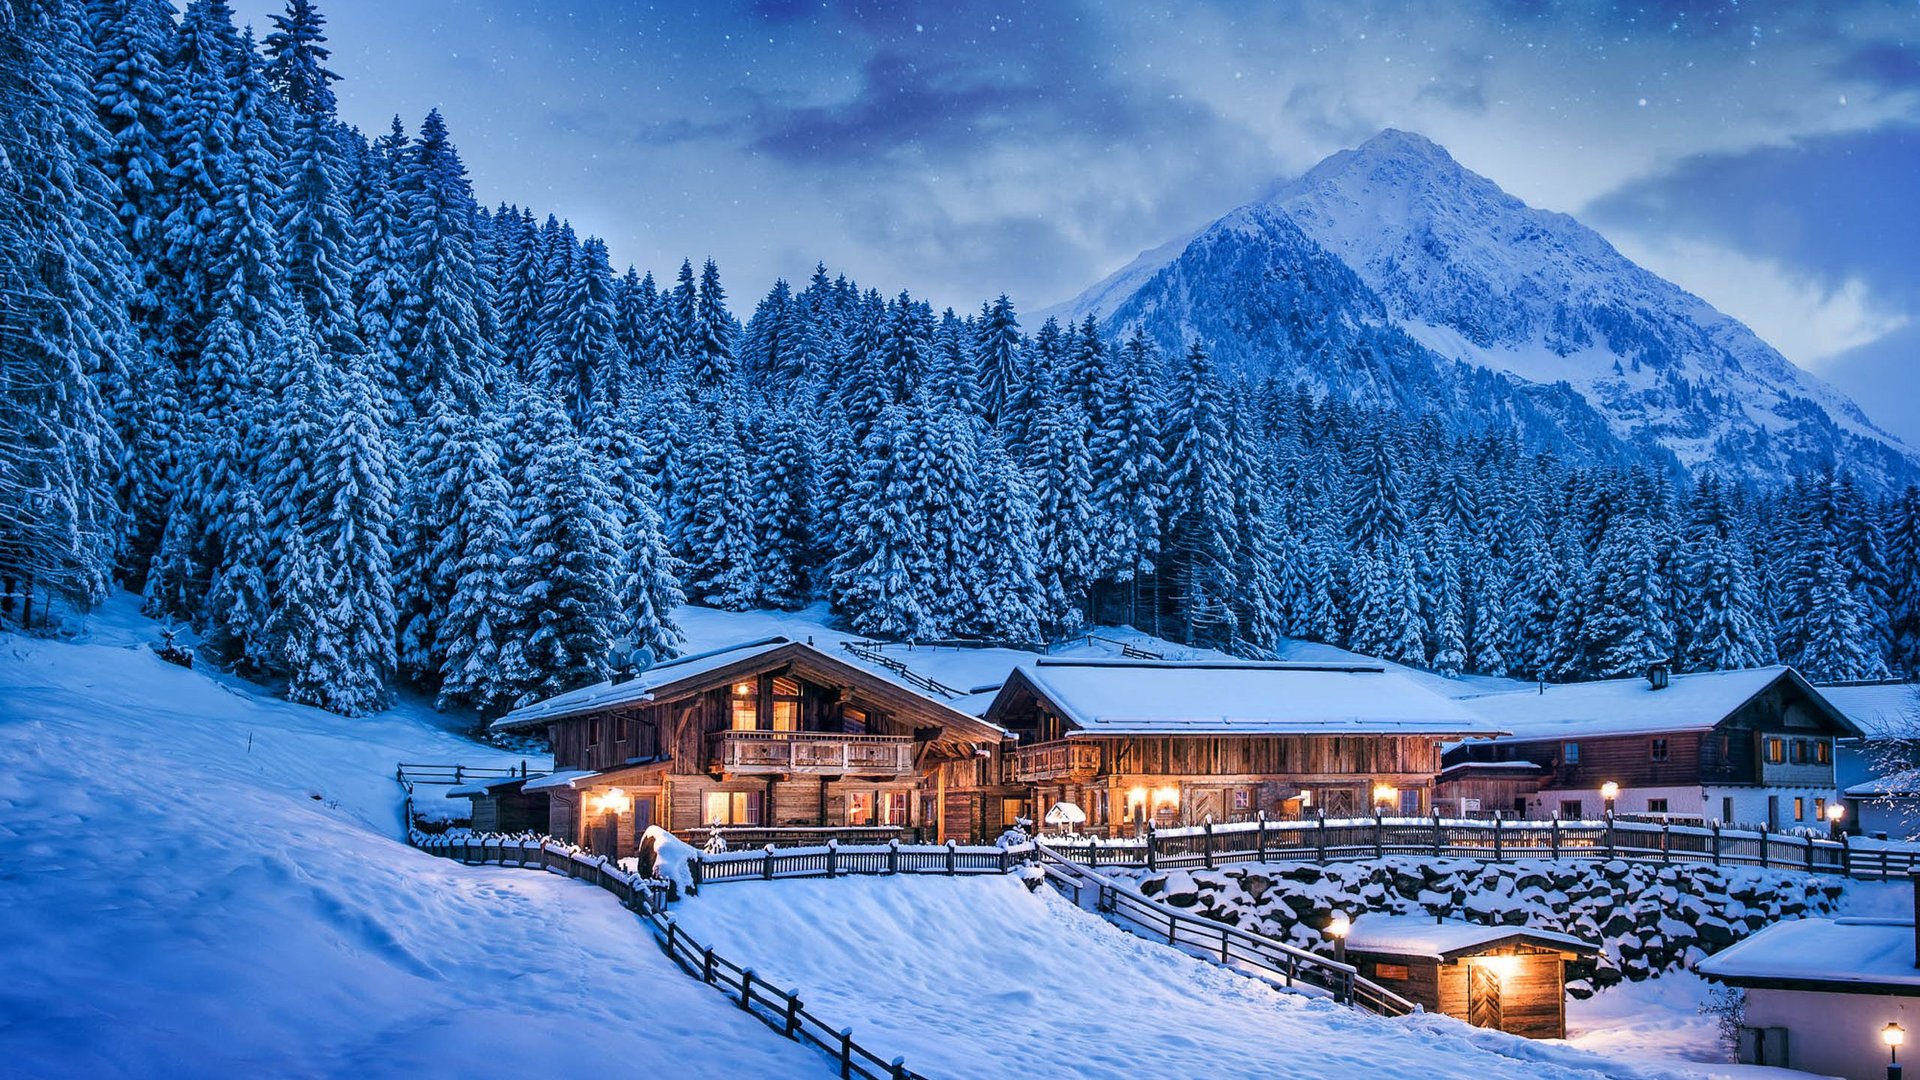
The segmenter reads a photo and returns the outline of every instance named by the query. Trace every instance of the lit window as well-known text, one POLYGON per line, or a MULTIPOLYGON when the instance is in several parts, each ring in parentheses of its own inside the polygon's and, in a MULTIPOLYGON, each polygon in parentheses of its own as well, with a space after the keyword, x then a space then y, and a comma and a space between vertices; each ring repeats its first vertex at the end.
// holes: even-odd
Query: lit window
POLYGON ((846 816, 848 825, 863 826, 874 824, 874 793, 866 791, 848 793, 846 816))
POLYGON ((1785 759, 1785 740, 1780 737, 1768 737, 1765 741, 1765 750, 1764 754, 1766 763, 1771 764, 1782 764, 1785 759))
POLYGON ((1818 741, 1814 743, 1815 764, 1826 765, 1831 763, 1831 744, 1825 741, 1818 741))
POLYGON ((1817 821, 1824 820, 1826 816, 1826 799, 1817 796, 1814 800, 1814 819, 1817 821))
POLYGON ((801 704, 801 689, 798 681, 788 677, 780 677, 773 680, 772 714, 773 730, 790 732, 800 730, 801 704))
POLYGON ((1408 965, 1382 963, 1375 966, 1375 975, 1377 979, 1384 981, 1407 981, 1411 975, 1408 965))
POLYGON ((1793 814, 1794 820, 1799 821, 1804 820, 1804 798, 1795 796, 1793 800, 1793 814))
POLYGON ((763 795, 759 792, 708 792, 705 796, 705 819, 707 825, 747 825, 760 823, 763 795))
POLYGON ((743 681, 734 684, 731 691, 731 729, 739 731, 754 730, 758 728, 758 695, 756 682, 750 681, 743 681))

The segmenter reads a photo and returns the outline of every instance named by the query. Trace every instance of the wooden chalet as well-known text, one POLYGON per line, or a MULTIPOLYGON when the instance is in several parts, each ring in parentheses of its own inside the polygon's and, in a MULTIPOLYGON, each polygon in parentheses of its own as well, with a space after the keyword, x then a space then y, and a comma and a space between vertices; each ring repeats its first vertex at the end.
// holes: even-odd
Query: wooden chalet
POLYGON ((1826 828, 1825 814, 1842 796, 1836 788, 1835 740, 1857 738, 1861 730, 1791 668, 1776 667, 1670 676, 1657 667, 1647 677, 1567 684, 1463 699, 1461 703, 1510 735, 1450 748, 1437 792, 1444 813, 1500 812, 1519 817, 1595 818, 1609 810, 1602 786, 1617 785, 1612 808, 1617 814, 1785 828, 1826 828))
POLYGON ((931 798, 921 799, 921 777, 944 762, 973 759, 977 748, 999 743, 1003 733, 964 713, 807 645, 775 637, 661 663, 628 681, 598 684, 515 710, 491 725, 498 731, 543 733, 554 751, 555 773, 520 785, 520 794, 546 793, 550 834, 603 852, 632 853, 647 826, 656 824, 699 844, 713 825, 723 827, 731 843, 828 837, 875 842, 891 838, 944 840, 948 834, 931 798))
POLYGON ((1595 945, 1568 935, 1513 926, 1488 926, 1413 916, 1369 914, 1352 921, 1344 952, 1359 974, 1433 1011, 1459 1018, 1474 1026, 1492 1028, 1529 1038, 1565 1038, 1566 964, 1595 961, 1599 951, 1595 945))
POLYGON ((1220 661, 1084 660, 1042 658, 1016 668, 988 707, 984 719, 1010 736, 981 756, 948 760, 937 773, 949 820, 971 819, 975 834, 989 834, 1023 816, 1039 822, 1056 803, 1070 803, 1085 813, 1087 830, 1107 836, 1137 832, 1151 822, 1162 826, 1247 820, 1262 812, 1273 818, 1366 814, 1379 804, 1394 814, 1426 812, 1443 742, 1495 733, 1493 725, 1380 664, 1303 664, 1220 661))

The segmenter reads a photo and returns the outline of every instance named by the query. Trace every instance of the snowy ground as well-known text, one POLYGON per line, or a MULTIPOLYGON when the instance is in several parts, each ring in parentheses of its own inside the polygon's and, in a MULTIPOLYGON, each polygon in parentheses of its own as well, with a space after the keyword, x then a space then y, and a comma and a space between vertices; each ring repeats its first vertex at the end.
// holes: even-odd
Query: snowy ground
POLYGON ((124 600, 96 621, 89 644, 61 644, 0 635, 0 995, 0 1074, 8 1076, 454 1076, 564 1073, 625 1075, 670 1063, 677 1076, 828 1075, 823 1055, 780 1039, 671 966, 635 919, 599 890, 552 875, 465 868, 400 844, 395 760, 515 763, 442 729, 433 713, 415 708, 352 721, 273 700, 164 663, 136 644, 154 634, 124 600))
POLYGON ((903 1054, 909 1067, 937 1076, 1228 1077, 1317 1076, 1529 1078, 1680 1075, 1670 1070, 1638 1068, 1560 1044, 1527 1041, 1430 1015, 1392 1022, 1301 995, 1286 993, 1119 930, 1044 889, 1032 894, 1015 878, 874 878, 715 885, 676 908, 676 916, 695 936, 782 986, 803 987, 808 1004, 852 1026, 863 1041, 887 1054, 903 1054))

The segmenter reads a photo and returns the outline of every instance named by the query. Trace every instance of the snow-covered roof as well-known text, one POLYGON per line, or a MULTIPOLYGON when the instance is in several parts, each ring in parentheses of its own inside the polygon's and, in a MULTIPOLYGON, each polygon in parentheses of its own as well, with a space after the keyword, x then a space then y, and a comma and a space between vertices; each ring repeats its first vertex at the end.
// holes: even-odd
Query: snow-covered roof
POLYGON ((1479 762, 1467 761, 1446 766, 1440 774, 1443 778, 1450 773, 1472 771, 1488 771, 1498 773, 1521 774, 1543 771, 1541 766, 1536 763, 1527 761, 1479 762))
POLYGON ((527 778, 521 776, 507 776, 470 781, 452 788, 447 794, 449 798, 485 795, 495 788, 509 786, 521 783, 527 778))
POLYGON ((1507 742, 1710 729, 1782 677, 1792 675, 1785 665, 1740 670, 1673 675, 1666 688, 1657 690, 1644 678, 1636 677, 1565 684, 1460 699, 1462 704, 1510 734, 1507 742))
POLYGON ((1863 992, 1891 992, 1905 996, 1920 996, 1920 968, 1915 965, 1915 933, 1912 921, 1844 918, 1840 919, 1804 919, 1778 923, 1696 964, 1698 973, 1738 985, 1804 984, 1807 988, 1863 992))
POLYGON ((1818 686, 1820 694, 1870 737, 1899 731, 1905 729, 1920 732, 1920 684, 1908 682, 1833 686, 1818 686))
POLYGON ((1909 797, 1920 795, 1920 768, 1905 770, 1885 776, 1873 778, 1846 788, 1844 794, 1851 798, 1871 798, 1889 796, 1909 797))
POLYGON ((1086 735, 1181 734, 1381 734, 1492 735, 1499 729, 1454 702, 1376 664, 1306 664, 1205 661, 1073 660, 1042 658, 1016 669, 1017 677, 1001 692, 1004 698, 1023 680, 1086 735))
POLYGON ((528 781, 522 791, 531 792, 576 786, 577 782, 599 776, 598 772, 587 770, 562 770, 528 781))
POLYGON ((549 720, 618 705, 651 701, 657 690, 790 644, 786 638, 772 637, 737 644, 659 663, 631 679, 620 682, 602 682, 548 698, 512 711, 491 723, 494 730, 522 728, 549 720))
POLYGON ((1545 947, 1555 947, 1581 954, 1592 954, 1598 951, 1597 946, 1572 935, 1517 926, 1490 926, 1454 921, 1436 921, 1429 917, 1369 914, 1353 920, 1347 939, 1347 948, 1351 951, 1446 960, 1511 943, 1523 943, 1545 947))

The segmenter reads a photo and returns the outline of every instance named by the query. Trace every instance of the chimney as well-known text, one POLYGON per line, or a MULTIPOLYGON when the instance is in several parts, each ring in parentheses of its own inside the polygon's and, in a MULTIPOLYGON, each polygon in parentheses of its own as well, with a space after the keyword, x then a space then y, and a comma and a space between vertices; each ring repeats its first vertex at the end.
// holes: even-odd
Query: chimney
POLYGON ((1652 690, 1656 691, 1664 689, 1669 685, 1670 671, 1669 661, 1662 660, 1651 663, 1648 667, 1646 677, 1652 690))

